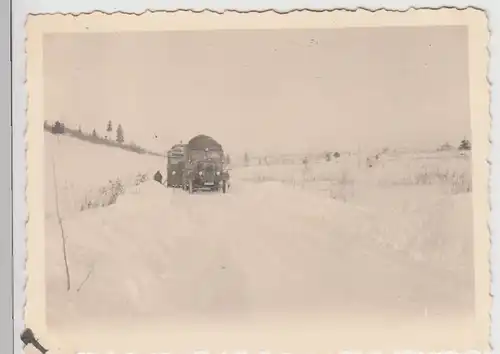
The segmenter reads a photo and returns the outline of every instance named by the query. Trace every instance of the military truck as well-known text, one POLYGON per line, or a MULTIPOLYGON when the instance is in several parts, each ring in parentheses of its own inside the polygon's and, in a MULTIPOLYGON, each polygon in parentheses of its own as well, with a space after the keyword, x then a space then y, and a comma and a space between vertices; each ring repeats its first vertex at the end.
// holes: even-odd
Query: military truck
POLYGON ((185 166, 185 144, 175 144, 167 153, 167 187, 179 188, 183 186, 183 174, 185 166))
POLYGON ((183 188, 190 193, 199 190, 221 191, 222 193, 226 193, 229 187, 229 180, 230 178, 225 161, 225 155, 222 146, 213 138, 206 135, 199 135, 192 138, 185 146, 185 155, 186 163, 183 175, 183 188))

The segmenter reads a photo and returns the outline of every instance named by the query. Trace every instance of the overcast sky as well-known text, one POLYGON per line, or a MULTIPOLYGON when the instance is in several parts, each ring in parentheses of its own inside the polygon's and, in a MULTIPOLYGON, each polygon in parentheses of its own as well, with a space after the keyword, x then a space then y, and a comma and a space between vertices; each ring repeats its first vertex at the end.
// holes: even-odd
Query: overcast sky
POLYGON ((84 130, 104 132, 108 120, 122 124, 126 139, 141 144, 166 149, 180 140, 186 141, 198 133, 210 134, 230 152, 254 151, 258 152, 316 150, 337 150, 379 147, 434 147, 447 141, 455 145, 464 137, 470 137, 468 89, 467 32, 465 27, 354 28, 348 29, 154 32, 101 34, 54 34, 46 36, 44 45, 45 119, 51 121, 62 120, 69 126, 81 125, 84 130))

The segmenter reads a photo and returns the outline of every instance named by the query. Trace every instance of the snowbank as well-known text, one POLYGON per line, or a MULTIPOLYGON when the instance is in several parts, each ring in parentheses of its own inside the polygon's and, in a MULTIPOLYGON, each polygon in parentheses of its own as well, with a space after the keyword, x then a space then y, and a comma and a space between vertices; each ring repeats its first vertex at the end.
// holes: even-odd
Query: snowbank
POLYGON ((151 178, 156 170, 165 170, 165 161, 160 157, 145 155, 141 155, 116 148, 93 144, 65 136, 56 136, 45 132, 45 210, 46 218, 54 217, 56 212, 56 187, 60 213, 62 217, 78 212, 89 202, 98 203, 103 197, 104 189, 108 189, 110 182, 119 179, 121 184, 127 186, 135 184, 137 178, 145 175, 151 178))
POLYGON ((343 223, 338 232, 356 234, 371 238, 383 247, 405 253, 412 259, 459 272, 472 266, 473 233, 472 228, 472 193, 465 193, 470 175, 470 160, 456 154, 429 153, 425 154, 406 154, 399 156, 384 156, 371 168, 366 168, 363 164, 358 165, 356 157, 345 157, 329 162, 320 162, 310 165, 307 171, 300 165, 253 166, 236 171, 236 177, 261 185, 256 192, 250 189, 249 193, 256 193, 252 198, 259 198, 267 204, 296 211, 296 215, 308 215, 312 218, 330 218, 333 224, 343 223))
POLYGON ((69 296, 69 305, 64 316, 71 316, 72 302, 83 296, 83 306, 107 313, 119 313, 129 306, 139 313, 143 302, 147 303, 148 294, 154 295, 165 266, 165 260, 170 251, 171 244, 188 232, 190 225, 185 215, 171 205, 171 199, 173 191, 156 182, 150 181, 129 189, 118 199, 116 204, 103 208, 89 209, 63 221, 64 232, 67 238, 66 243, 72 286, 72 292, 65 294, 66 278, 64 271, 65 267, 61 249, 62 242, 60 228, 55 222, 48 221, 46 227, 47 252, 51 259, 47 272, 51 289, 55 295, 50 301, 62 301, 57 295, 69 296), (104 296, 113 301, 101 301, 104 296))
POLYGON ((248 316, 257 312, 276 311, 306 311, 310 307, 322 312, 326 307, 340 311, 371 311, 382 308, 420 313, 444 306, 461 306, 471 299, 456 293, 455 279, 444 272, 443 257, 452 265, 467 251, 466 240, 470 236, 465 227, 457 238, 450 235, 460 229, 451 221, 469 210, 466 198, 441 199, 413 220, 404 219, 404 213, 393 215, 381 213, 375 209, 363 209, 274 182, 258 184, 236 183, 228 194, 210 193, 189 194, 181 190, 168 189, 155 182, 147 182, 124 192, 115 205, 82 212, 64 221, 72 288, 68 293, 65 289, 65 268, 61 250, 61 233, 57 223, 48 221, 46 235, 49 261, 47 271, 50 286, 49 303, 49 321, 55 322, 85 316, 105 316, 109 318, 143 316, 248 316), (409 250, 415 260, 419 251, 427 262, 415 263, 407 256, 409 250), (419 229, 412 222, 425 220, 419 229))

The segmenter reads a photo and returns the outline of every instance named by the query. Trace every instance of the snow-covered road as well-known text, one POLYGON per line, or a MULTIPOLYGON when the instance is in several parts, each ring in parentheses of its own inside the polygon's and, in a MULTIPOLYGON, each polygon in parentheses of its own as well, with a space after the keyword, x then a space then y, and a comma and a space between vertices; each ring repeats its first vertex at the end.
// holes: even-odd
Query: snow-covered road
POLYGON ((192 316, 198 318, 218 316, 241 319, 268 313, 328 313, 366 316, 370 314, 436 316, 473 310, 473 295, 471 279, 433 266, 425 262, 414 262, 407 254, 388 249, 375 242, 371 234, 399 232, 396 214, 393 222, 385 224, 375 210, 364 209, 273 182, 259 184, 237 181, 228 194, 210 193, 188 194, 181 190, 168 189, 155 182, 147 182, 129 190, 112 206, 84 211, 64 220, 63 226, 67 239, 68 263, 71 279, 71 290, 67 293, 60 228, 55 218, 46 219, 48 321, 58 325, 66 321, 99 318, 192 316))

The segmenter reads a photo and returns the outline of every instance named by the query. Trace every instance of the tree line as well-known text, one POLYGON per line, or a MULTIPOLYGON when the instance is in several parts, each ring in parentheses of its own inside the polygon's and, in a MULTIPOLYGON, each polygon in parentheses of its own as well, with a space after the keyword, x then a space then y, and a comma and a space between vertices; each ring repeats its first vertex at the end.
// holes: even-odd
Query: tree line
POLYGON ((105 130, 107 134, 101 136, 94 128, 91 133, 89 133, 82 130, 80 126, 76 129, 72 129, 65 126, 64 122, 57 121, 50 125, 46 120, 44 123, 44 130, 55 135, 67 135, 78 139, 96 144, 118 147, 128 151, 135 152, 141 154, 146 154, 158 156, 161 156, 161 154, 145 149, 132 142, 128 143, 125 143, 124 130, 120 123, 114 131, 113 127, 113 123, 110 119, 107 124, 105 130), (111 138, 113 131, 115 134, 114 138, 111 138))
MULTIPOLYGON (((65 126, 63 122, 57 121, 51 126, 49 126, 47 120, 44 125, 47 131, 48 127, 52 133, 57 135, 58 134, 64 134, 67 132, 67 128, 65 126)), ((124 132, 123 128, 121 124, 119 124, 116 131, 115 141, 120 144, 124 143, 125 139, 124 138, 124 132)), ((106 131, 110 136, 113 133, 113 124, 111 120, 107 122, 106 131)), ((100 137, 95 128, 90 135, 95 138, 103 138, 109 140, 111 138, 107 135, 103 136, 105 137, 100 137)), ((82 130, 79 125, 77 132, 82 135, 87 135, 82 130)), ((70 133, 72 129, 69 129, 70 133)))
MULTIPOLYGON (((457 147, 459 151, 469 151, 472 149, 471 142, 467 139, 465 138, 461 140, 457 147)), ((441 148, 437 149, 441 151, 450 150, 454 148, 452 145, 447 142, 439 147, 441 148)))

